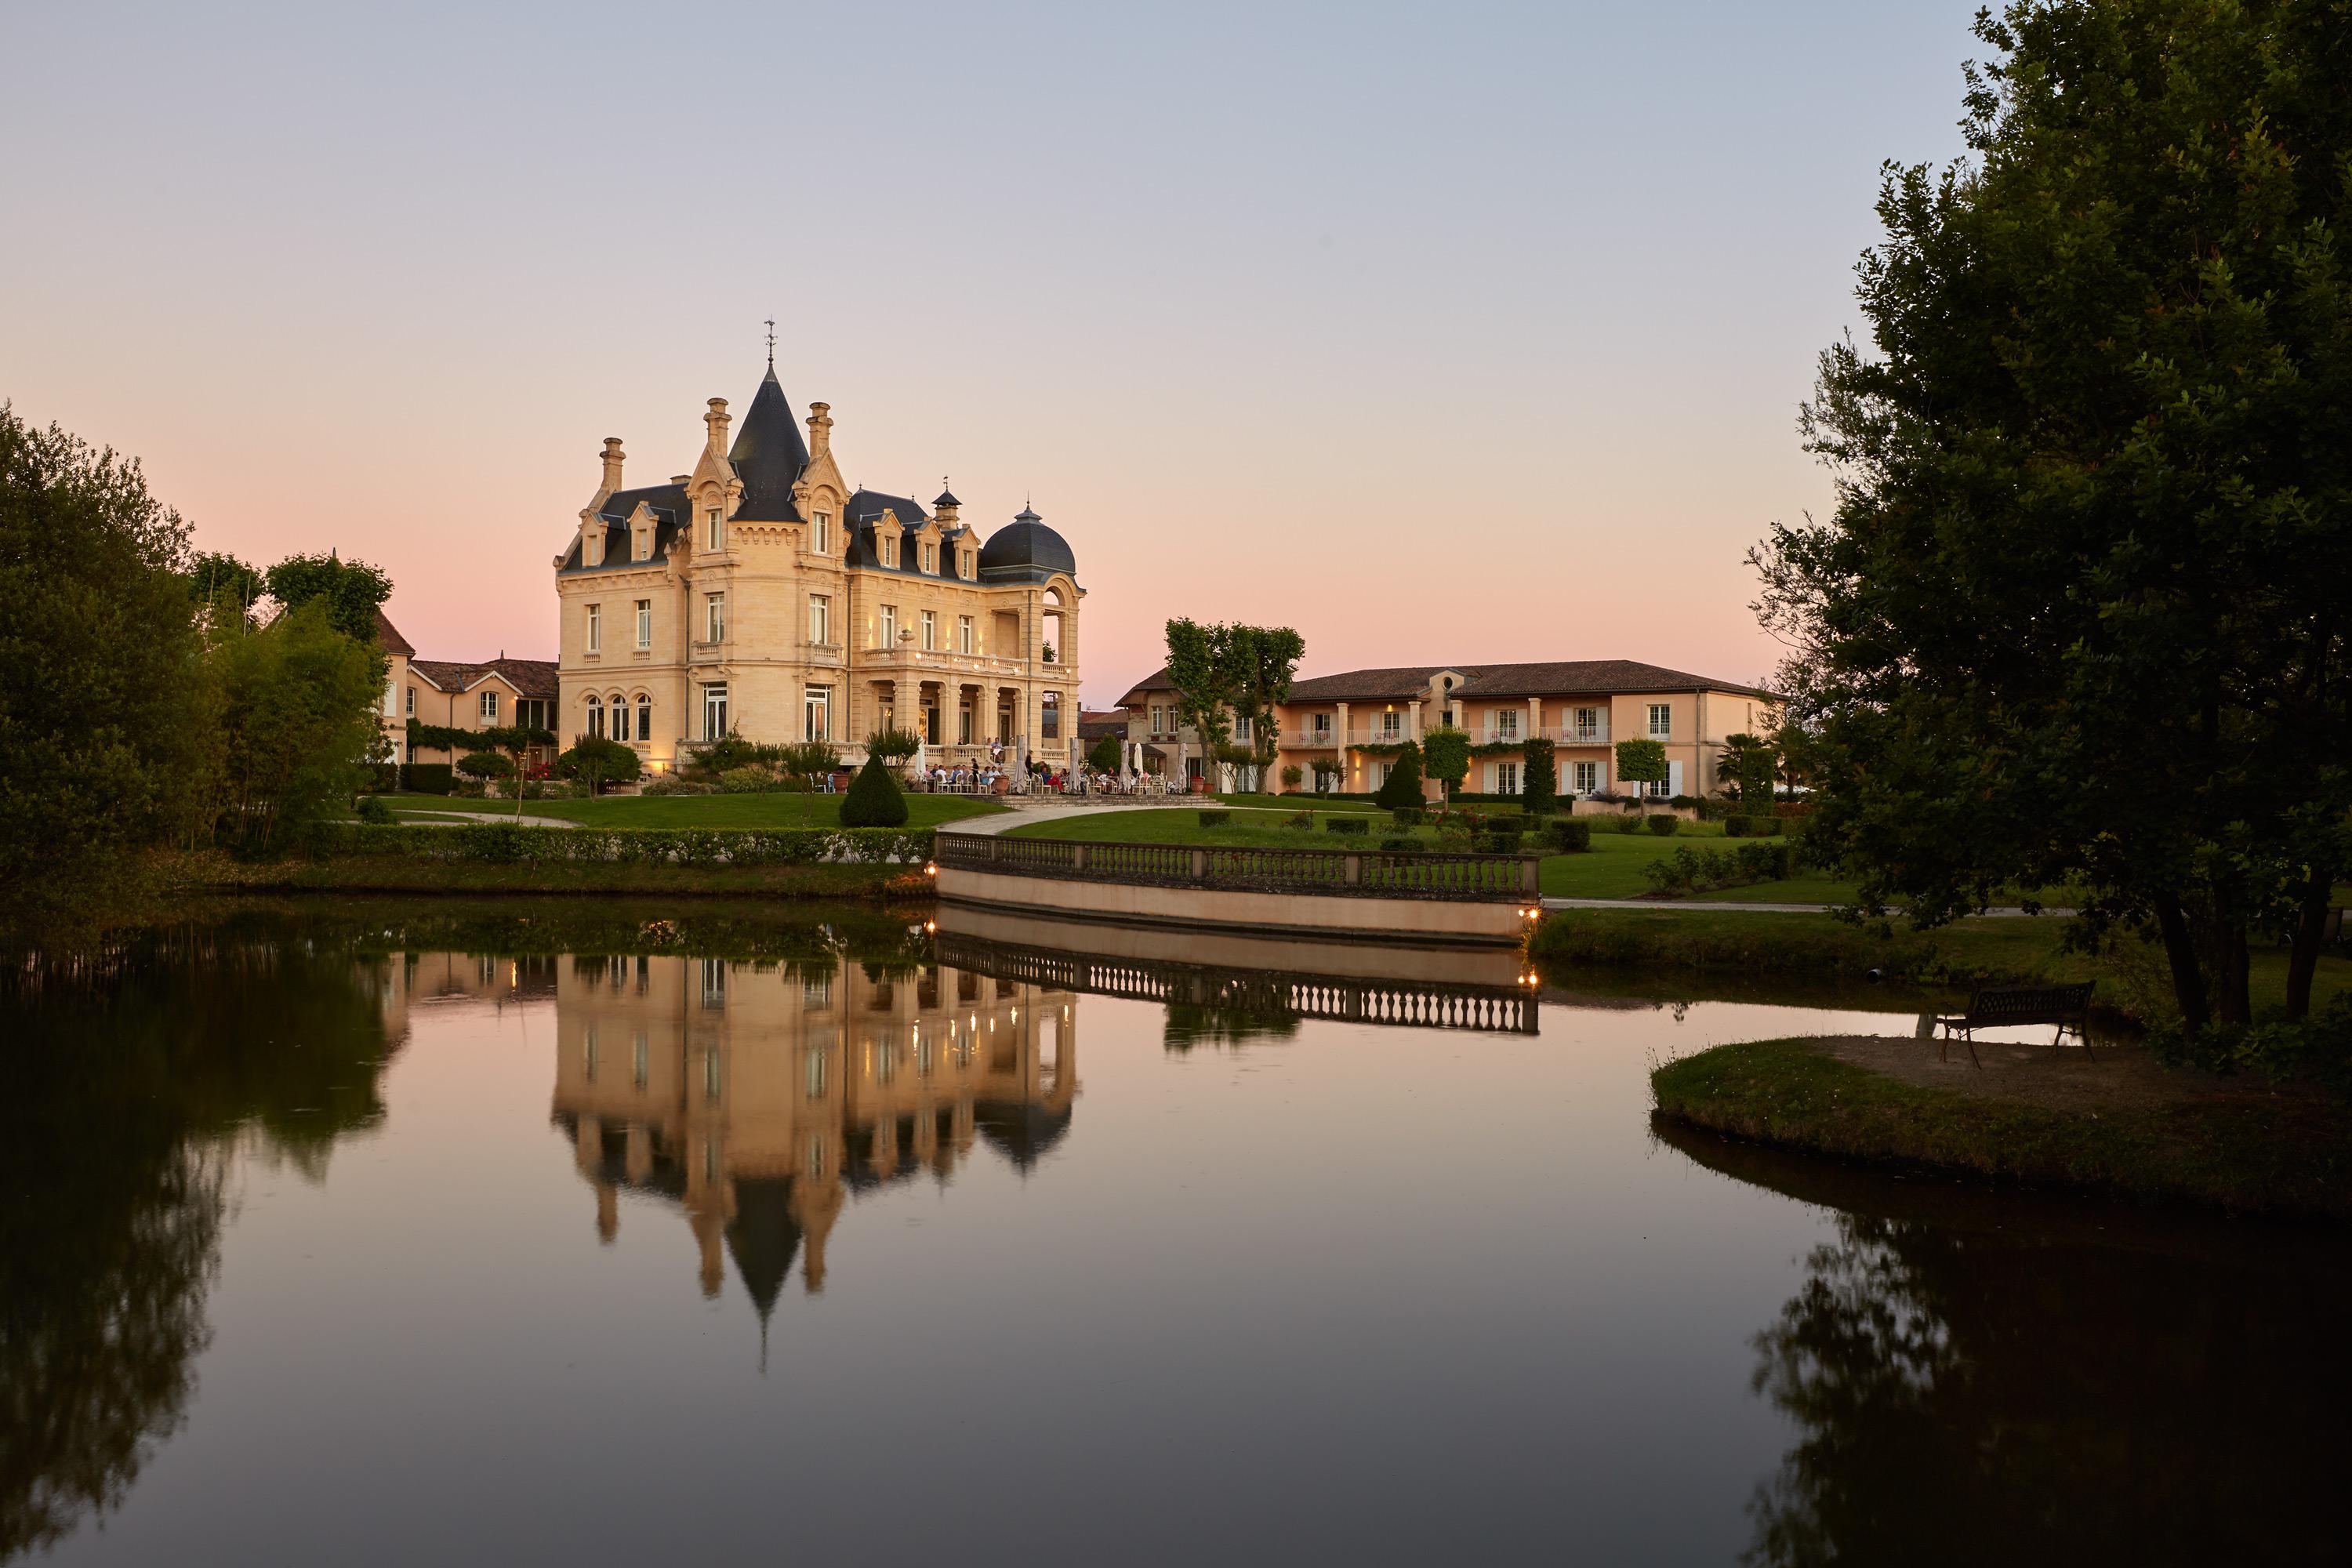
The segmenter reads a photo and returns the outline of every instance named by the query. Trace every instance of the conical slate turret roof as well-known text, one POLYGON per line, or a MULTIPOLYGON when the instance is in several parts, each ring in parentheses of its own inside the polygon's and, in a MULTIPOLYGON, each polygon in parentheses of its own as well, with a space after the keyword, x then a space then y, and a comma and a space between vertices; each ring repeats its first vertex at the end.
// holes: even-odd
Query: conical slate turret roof
POLYGON ((808 464, 810 456, 799 423, 772 366, 759 387, 728 454, 744 488, 736 516, 744 521, 802 521, 792 500, 792 488, 808 464))

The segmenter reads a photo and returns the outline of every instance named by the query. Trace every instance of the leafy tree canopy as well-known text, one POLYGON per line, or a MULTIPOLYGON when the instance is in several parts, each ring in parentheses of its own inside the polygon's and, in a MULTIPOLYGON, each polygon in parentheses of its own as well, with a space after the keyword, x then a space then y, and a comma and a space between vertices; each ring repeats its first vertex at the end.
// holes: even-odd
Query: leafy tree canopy
POLYGON ((1088 766, 1100 773, 1117 773, 1121 766, 1123 758, 1123 738, 1116 733, 1100 736, 1087 753, 1086 761, 1088 766))
POLYGON ((1231 744, 1236 718, 1250 721, 1249 763, 1263 766, 1276 754, 1272 709, 1288 699, 1297 667, 1304 656, 1304 640, 1294 629, 1220 623, 1203 626, 1184 617, 1167 622, 1168 677, 1177 691, 1181 722, 1192 725, 1211 749, 1231 744))
POLYGON ((201 665, 198 634, 184 582, 189 527, 150 496, 136 461, 92 448, 55 426, 37 431, 0 403, 0 926, 42 936, 87 931, 143 891, 142 848, 198 830, 216 741, 217 699, 201 665))
POLYGON ((326 556, 294 554, 269 567, 264 577, 268 593, 289 611, 315 600, 324 600, 330 623, 344 635, 371 648, 377 644, 377 612, 393 589, 389 577, 378 568, 359 561, 342 562, 331 550, 326 556))
POLYGON ((1633 739, 1617 742, 1614 748, 1617 776, 1622 782, 1664 784, 1671 775, 1663 742, 1648 739, 1633 739))
POLYGON ((1421 744, 1421 754, 1425 773, 1444 786, 1449 795, 1459 788, 1466 777, 1470 763, 1471 741, 1467 732, 1450 725, 1442 725, 1427 732, 1421 744))
POLYGON ((1801 428, 1837 481, 1833 514, 1774 530, 1758 551, 1766 621, 1792 643, 1790 720, 1812 740, 1821 802, 1812 845, 1847 860, 1872 910, 1899 898, 1923 925, 1946 921, 2020 886, 2076 885, 2091 936, 2120 924, 2161 939, 2188 1024, 2247 1019, 2248 933, 2267 926, 2294 937, 2289 1009, 2303 1011, 2352 795, 2347 636, 2352 614, 2352 100, 2345 96, 2341 8, 2319 0, 2036 0, 1978 20, 1993 62, 1967 71, 1967 161, 1944 171, 1889 167, 1877 206, 1886 237, 1858 268, 1872 349, 1833 345, 1801 428))

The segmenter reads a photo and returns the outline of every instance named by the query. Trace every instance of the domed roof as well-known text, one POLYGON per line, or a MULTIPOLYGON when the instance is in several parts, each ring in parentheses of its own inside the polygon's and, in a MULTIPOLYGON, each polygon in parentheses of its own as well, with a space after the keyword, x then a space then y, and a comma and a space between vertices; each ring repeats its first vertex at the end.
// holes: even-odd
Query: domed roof
POLYGON ((1075 577, 1075 556, 1068 543, 1026 506, 1011 523, 990 536, 980 552, 979 565, 982 579, 1026 581, 1040 581, 1056 573, 1075 577))

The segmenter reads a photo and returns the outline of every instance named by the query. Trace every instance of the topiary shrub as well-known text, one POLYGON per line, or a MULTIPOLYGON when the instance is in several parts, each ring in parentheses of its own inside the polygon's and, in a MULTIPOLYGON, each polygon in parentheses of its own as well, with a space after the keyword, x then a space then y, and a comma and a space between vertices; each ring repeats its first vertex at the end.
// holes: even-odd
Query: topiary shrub
POLYGON ((1325 820, 1325 827, 1331 833, 1344 835, 1363 835, 1369 832, 1370 818, 1361 813, 1328 816, 1325 820))
POLYGON ((475 752, 463 756, 456 764, 457 771, 470 779, 482 780, 509 777, 513 771, 511 763, 503 755, 488 752, 475 752))
POLYGON ((1559 853, 1578 853, 1591 851, 1591 826, 1589 820, 1570 817, 1554 819, 1547 824, 1546 838, 1550 847, 1559 853))
POLYGON ((1394 760, 1388 775, 1373 798, 1379 805, 1391 809, 1407 806, 1419 807, 1423 802, 1421 753, 1417 743, 1408 741, 1394 760))
POLYGON ((1646 819, 1648 830, 1654 835, 1661 837, 1672 836, 1678 831, 1681 820, 1668 813, 1651 814, 1646 819))
POLYGON ((1407 806, 1395 808, 1391 813, 1395 825, 1406 826, 1417 826, 1427 820, 1427 813, 1421 807, 1407 806))
POLYGON ((1415 852, 1421 848, 1420 841, 1411 837, 1403 836, 1392 836, 1381 838, 1380 847, 1383 851, 1395 852, 1415 852))
POLYGON ((845 827, 893 827, 906 823, 909 810, 887 763, 879 752, 872 752, 852 781, 841 802, 840 819, 845 827))
POLYGON ((1231 825, 1232 812, 1228 809, 1202 809, 1197 812, 1198 825, 1203 827, 1220 827, 1231 825))
POLYGON ((388 805, 378 795, 370 795, 361 797, 357 804, 356 816, 363 823, 384 825, 392 824, 396 820, 388 805))

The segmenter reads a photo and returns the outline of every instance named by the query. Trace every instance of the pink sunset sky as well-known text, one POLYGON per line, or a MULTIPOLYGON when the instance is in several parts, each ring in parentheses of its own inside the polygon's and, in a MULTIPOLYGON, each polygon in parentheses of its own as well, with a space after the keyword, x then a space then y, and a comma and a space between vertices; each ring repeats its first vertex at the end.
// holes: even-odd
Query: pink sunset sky
POLYGON ((635 484, 690 468, 709 395, 746 406, 763 368, 762 318, 777 319, 779 377, 794 404, 831 403, 835 447, 853 481, 928 500, 950 475, 966 519, 993 529, 1029 501, 1076 549, 1086 600, 1085 700, 1102 707, 1158 665, 1169 616, 1295 625, 1307 637, 1306 674, 1373 665, 1626 657, 1744 681, 1772 668, 1742 553, 1772 520, 1825 507, 1830 489, 1792 428, 1820 348, 1860 322, 1850 290, 1883 161, 1950 158, 1973 0, 1853 4, 1051 6, 18 6, 0 26, 9 245, 0 251, 0 399, 142 459, 153 489, 194 522, 199 545, 261 561, 331 545, 392 574, 392 616, 426 657, 553 656, 551 564, 595 488, 600 439, 623 437, 635 484))

